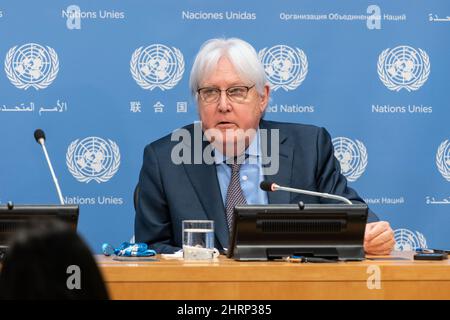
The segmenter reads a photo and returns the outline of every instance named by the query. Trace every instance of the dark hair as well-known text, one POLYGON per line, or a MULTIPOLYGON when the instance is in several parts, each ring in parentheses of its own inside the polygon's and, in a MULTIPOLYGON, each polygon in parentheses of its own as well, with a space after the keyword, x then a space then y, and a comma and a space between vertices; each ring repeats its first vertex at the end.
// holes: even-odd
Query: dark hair
POLYGON ((65 300, 84 299, 108 299, 108 294, 100 272, 90 250, 77 233, 71 230, 63 222, 48 221, 43 223, 36 224, 18 232, 10 247, 2 264, 0 275, 0 299, 61 299, 65 300), (73 276, 78 272, 80 288, 73 288, 73 284, 77 282, 73 276))

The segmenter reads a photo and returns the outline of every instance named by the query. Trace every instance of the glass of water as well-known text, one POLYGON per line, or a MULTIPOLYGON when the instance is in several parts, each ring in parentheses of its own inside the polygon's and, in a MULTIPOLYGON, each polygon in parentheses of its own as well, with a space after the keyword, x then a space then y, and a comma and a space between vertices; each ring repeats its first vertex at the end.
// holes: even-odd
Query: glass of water
POLYGON ((214 221, 210 220, 183 220, 183 256, 185 260, 211 260, 218 256, 219 252, 214 247, 214 221))

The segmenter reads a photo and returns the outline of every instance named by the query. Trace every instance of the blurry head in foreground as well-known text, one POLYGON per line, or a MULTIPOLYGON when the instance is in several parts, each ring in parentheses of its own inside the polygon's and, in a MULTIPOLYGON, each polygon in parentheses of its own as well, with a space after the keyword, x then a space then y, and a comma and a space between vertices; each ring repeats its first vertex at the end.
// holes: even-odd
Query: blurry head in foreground
POLYGON ((108 294, 98 267, 90 250, 77 233, 71 230, 61 222, 49 221, 43 223, 35 224, 31 227, 18 232, 13 240, 0 270, 0 299, 61 299, 65 300, 86 299, 108 299, 108 294))

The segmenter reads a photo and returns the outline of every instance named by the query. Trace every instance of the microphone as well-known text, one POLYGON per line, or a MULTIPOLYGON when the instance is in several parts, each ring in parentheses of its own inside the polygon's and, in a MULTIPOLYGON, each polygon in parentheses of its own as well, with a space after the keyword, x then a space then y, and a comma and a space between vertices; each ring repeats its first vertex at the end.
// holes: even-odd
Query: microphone
POLYGON ((352 202, 348 199, 344 197, 336 195, 331 194, 312 191, 300 189, 281 186, 277 185, 277 184, 270 181, 262 181, 260 184, 260 188, 265 191, 272 192, 281 190, 282 191, 292 192, 294 193, 303 194, 320 197, 325 198, 332 199, 344 202, 348 204, 352 204, 352 202))
POLYGON ((50 170, 59 198, 61 204, 64 205, 64 201, 58 181, 55 174, 49 157, 45 146, 45 139, 46 139, 44 131, 40 129, 36 129, 34 133, 34 137, 35 137, 37 143, 41 145, 43 150, 50 170))

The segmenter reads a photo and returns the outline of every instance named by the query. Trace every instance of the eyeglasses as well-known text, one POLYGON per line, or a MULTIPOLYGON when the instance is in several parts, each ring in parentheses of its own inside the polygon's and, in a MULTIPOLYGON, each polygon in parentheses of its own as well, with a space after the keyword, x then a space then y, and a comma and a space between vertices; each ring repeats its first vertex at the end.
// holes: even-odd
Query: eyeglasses
POLYGON ((251 86, 234 86, 227 89, 223 90, 213 87, 206 87, 198 89, 197 92, 203 102, 208 103, 214 103, 218 102, 221 96, 221 91, 225 91, 227 96, 232 102, 241 103, 245 101, 247 97, 249 90, 256 85, 251 86))

